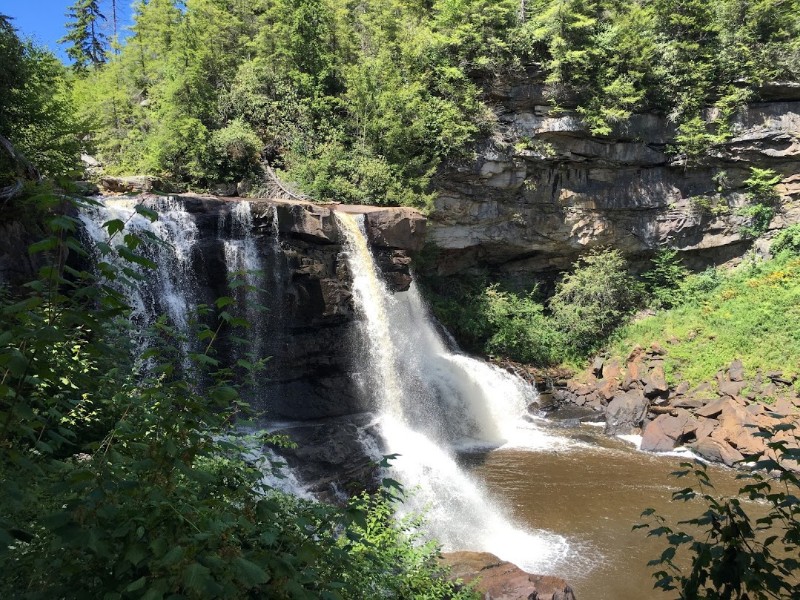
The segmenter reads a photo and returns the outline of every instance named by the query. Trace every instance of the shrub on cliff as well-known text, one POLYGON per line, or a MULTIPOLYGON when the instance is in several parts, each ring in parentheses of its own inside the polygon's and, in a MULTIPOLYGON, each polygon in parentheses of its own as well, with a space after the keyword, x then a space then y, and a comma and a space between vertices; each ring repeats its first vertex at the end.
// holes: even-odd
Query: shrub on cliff
POLYGON ((641 302, 643 294, 642 286, 629 274, 626 261, 618 250, 591 251, 576 263, 573 271, 565 275, 557 285, 556 291, 549 303, 553 324, 566 338, 569 348, 579 356, 586 355, 605 341, 609 336, 641 302))
POLYGON ((791 255, 800 255, 800 224, 795 224, 781 231, 774 239, 770 248, 770 253, 774 258, 783 253, 791 255))

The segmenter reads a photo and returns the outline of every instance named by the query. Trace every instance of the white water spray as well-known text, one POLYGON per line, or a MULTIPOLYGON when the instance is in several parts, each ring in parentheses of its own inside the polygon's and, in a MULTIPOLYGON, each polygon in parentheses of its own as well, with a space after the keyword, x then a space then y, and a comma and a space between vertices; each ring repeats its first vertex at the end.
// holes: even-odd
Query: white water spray
MULTIPOLYGON (((549 570, 555 560, 565 556, 569 547, 562 537, 543 532, 529 533, 515 526, 500 505, 457 464, 455 450, 497 447, 510 440, 519 440, 521 419, 529 403, 536 399, 536 390, 521 379, 485 362, 450 352, 432 324, 424 304, 414 286, 407 292, 391 295, 382 282, 367 243, 362 216, 336 212, 336 217, 345 238, 345 254, 352 277, 355 304, 361 318, 365 386, 378 403, 381 414, 381 431, 388 453, 399 454, 392 467, 395 477, 413 493, 400 510, 426 513, 430 532, 447 550, 472 549, 488 551, 533 571, 549 570)), ((529 424, 524 431, 536 447, 556 442, 556 438, 529 424)))
MULTIPOLYGON (((264 311, 261 296, 261 287, 263 280, 264 263, 258 248, 257 241, 253 234, 253 217, 250 201, 240 201, 233 204, 230 214, 230 236, 223 239, 226 267, 229 281, 240 279, 245 285, 236 287, 233 291, 237 298, 239 307, 243 307, 245 317, 249 323, 248 334, 248 353, 257 358, 264 357, 264 343, 262 334, 264 327, 264 311)), ((224 231, 224 220, 219 227, 220 231, 224 231)))
POLYGON ((113 263, 119 277, 113 284, 125 283, 120 287, 132 309, 131 319, 140 331, 154 322, 160 314, 166 313, 174 327, 186 337, 189 332, 189 316, 194 310, 195 284, 192 266, 192 252, 198 236, 198 230, 193 218, 185 209, 182 203, 170 197, 149 201, 159 214, 158 220, 153 222, 136 212, 135 207, 142 202, 137 198, 115 199, 104 199, 100 206, 83 208, 80 218, 90 239, 97 263, 104 261, 113 263), (115 253, 103 255, 98 248, 108 241, 108 232, 102 225, 116 218, 125 223, 125 228, 112 241, 112 245, 120 245, 123 235, 130 233, 155 237, 163 243, 145 243, 136 250, 154 262, 157 267, 152 271, 144 272, 139 266, 119 258, 115 253), (122 278, 127 269, 143 277, 143 281, 122 278))

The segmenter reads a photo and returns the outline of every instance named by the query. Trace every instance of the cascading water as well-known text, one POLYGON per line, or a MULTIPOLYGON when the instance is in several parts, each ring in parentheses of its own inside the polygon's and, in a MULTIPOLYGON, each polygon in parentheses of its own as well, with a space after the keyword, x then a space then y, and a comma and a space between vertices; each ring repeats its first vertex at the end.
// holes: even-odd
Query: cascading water
MULTIPOLYGON (((392 467, 395 477, 413 492, 402 511, 423 511, 427 515, 430 533, 448 549, 477 549, 489 551, 524 568, 540 572, 549 569, 554 561, 567 554, 568 546, 564 538, 542 532, 530 533, 515 527, 503 510, 458 464, 455 451, 479 447, 495 447, 507 442, 522 443, 519 429, 528 404, 537 398, 535 389, 517 377, 484 362, 450 352, 431 323, 425 307, 414 286, 407 292, 391 295, 380 278, 365 236, 363 217, 337 212, 336 217, 345 238, 345 256, 352 276, 355 305, 361 317, 365 384, 377 401, 381 415, 381 430, 386 452, 399 455, 392 467)), ((523 437, 534 447, 558 445, 562 440, 528 424, 523 437)))
MULTIPOLYGON (((135 207, 141 201, 136 199, 105 199, 100 205, 83 209, 80 218, 91 243, 96 262, 113 262, 119 275, 131 269, 143 277, 147 284, 132 279, 116 281, 126 283, 121 288, 132 309, 132 319, 136 330, 141 331, 156 320, 159 315, 165 314, 184 339, 189 335, 189 316, 194 312, 196 292, 192 263, 192 252, 198 237, 198 229, 192 217, 185 209, 182 203, 168 197, 151 200, 152 208, 159 213, 159 219, 154 222, 136 212, 135 207), (136 250, 156 264, 156 269, 145 274, 137 266, 118 258, 115 253, 103 255, 99 249, 108 241, 107 231, 102 225, 117 218, 126 224, 119 237, 128 233, 147 234, 158 239, 163 243, 146 243, 136 250)), ((183 351, 189 350, 184 341, 183 351)))
MULTIPOLYGON (((239 306, 244 307, 245 317, 249 324, 247 338, 247 354, 258 359, 264 356, 263 332, 264 328, 264 308, 262 298, 262 289, 264 262, 258 250, 257 241, 253 234, 253 217, 250 202, 240 201, 234 204, 230 214, 230 237, 223 238, 224 254, 229 281, 239 278, 246 285, 236 287, 234 292, 237 297, 239 306)), ((224 221, 220 223, 220 232, 225 230, 224 221)))

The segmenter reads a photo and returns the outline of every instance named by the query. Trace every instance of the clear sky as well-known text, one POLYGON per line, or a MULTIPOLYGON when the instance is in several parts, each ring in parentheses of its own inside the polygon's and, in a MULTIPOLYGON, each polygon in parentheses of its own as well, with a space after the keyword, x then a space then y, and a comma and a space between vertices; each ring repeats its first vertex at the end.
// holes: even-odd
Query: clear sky
MULTIPOLYGON (((64 37, 67 9, 75 0, 0 0, 0 13, 13 17, 13 23, 22 37, 30 37, 40 44, 52 49, 60 58, 65 59, 63 47, 57 43, 58 38, 64 37)), ((130 17, 132 13, 132 0, 117 0, 117 7, 119 28, 123 28, 130 24, 130 17)), ((109 37, 114 29, 111 23, 111 0, 100 0, 101 9, 108 19, 108 33, 109 37)))

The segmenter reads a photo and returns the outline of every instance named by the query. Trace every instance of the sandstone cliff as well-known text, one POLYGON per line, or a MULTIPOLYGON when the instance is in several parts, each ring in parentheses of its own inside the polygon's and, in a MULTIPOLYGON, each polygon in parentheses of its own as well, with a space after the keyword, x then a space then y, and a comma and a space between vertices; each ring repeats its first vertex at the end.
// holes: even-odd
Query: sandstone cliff
POLYGON ((773 169, 781 175, 781 208, 771 224, 773 230, 800 219, 800 85, 776 84, 763 88, 760 100, 740 110, 733 120, 733 135, 725 144, 715 147, 701 166, 691 166, 671 156, 669 148, 675 141, 675 128, 665 115, 637 114, 618 126, 610 136, 594 138, 569 106, 557 112, 549 101, 544 87, 533 74, 526 78, 498 80, 487 85, 487 95, 498 119, 494 136, 479 143, 474 161, 452 166, 436 180, 439 192, 430 220, 429 241, 440 248, 437 266, 440 274, 450 274, 478 266, 492 268, 507 276, 524 275, 564 269, 589 248, 604 246, 618 247, 634 260, 647 257, 663 243, 679 249, 689 266, 702 267, 740 256, 751 244, 739 232, 746 219, 737 213, 747 200, 743 182, 750 176, 750 166, 773 169))

